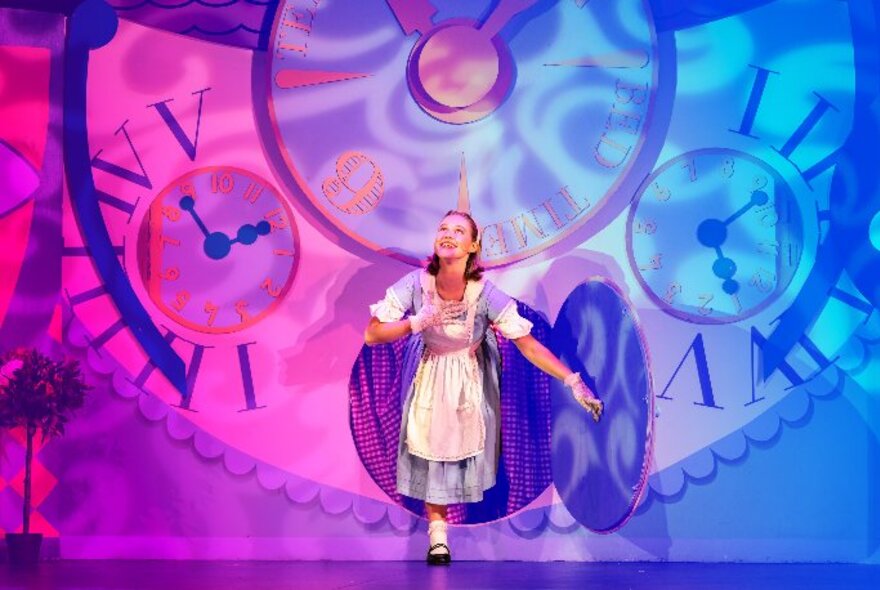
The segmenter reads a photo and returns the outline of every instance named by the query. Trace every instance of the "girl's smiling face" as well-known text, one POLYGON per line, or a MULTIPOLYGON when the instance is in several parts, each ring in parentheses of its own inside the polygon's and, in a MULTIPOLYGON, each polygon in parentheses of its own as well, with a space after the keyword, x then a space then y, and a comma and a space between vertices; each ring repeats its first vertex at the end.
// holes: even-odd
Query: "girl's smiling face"
POLYGON ((445 216, 438 228, 434 243, 434 252, 440 259, 456 259, 465 257, 477 251, 478 247, 470 221, 466 218, 455 213, 445 216))

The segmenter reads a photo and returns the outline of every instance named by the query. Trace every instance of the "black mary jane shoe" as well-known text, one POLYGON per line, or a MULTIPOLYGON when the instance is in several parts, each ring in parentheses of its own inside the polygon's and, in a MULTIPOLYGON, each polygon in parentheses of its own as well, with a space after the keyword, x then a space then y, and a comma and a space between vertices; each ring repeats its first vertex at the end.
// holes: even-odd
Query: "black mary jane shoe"
POLYGON ((437 543, 429 548, 426 560, 428 565, 449 565, 451 562, 451 556, 449 548, 445 543, 437 543), (433 550, 444 548, 446 549, 446 553, 432 553, 433 550))

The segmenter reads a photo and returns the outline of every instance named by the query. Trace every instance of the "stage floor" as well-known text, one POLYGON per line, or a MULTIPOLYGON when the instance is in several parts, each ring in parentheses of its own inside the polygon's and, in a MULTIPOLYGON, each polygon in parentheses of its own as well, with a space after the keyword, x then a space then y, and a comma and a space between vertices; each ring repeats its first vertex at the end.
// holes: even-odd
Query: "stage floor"
POLYGON ((0 565, 0 589, 87 589, 238 590, 258 590, 401 589, 435 590, 458 588, 469 590, 602 589, 662 590, 699 589, 714 590, 783 589, 875 590, 880 587, 880 566, 832 564, 759 564, 509 562, 458 562, 449 567, 430 567, 418 562, 254 562, 114 561, 55 561, 41 563, 35 572, 17 572, 0 565))

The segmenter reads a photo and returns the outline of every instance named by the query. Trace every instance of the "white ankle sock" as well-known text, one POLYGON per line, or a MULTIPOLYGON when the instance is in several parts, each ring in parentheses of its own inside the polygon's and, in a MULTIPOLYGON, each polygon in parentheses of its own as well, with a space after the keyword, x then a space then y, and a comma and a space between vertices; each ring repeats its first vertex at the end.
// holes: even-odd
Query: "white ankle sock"
MULTIPOLYGON (((433 546, 439 543, 442 543, 448 546, 447 533, 447 523, 441 520, 430 521, 428 528, 429 540, 429 546, 433 546)), ((447 553, 447 550, 441 547, 430 552, 433 554, 442 554, 447 553)))

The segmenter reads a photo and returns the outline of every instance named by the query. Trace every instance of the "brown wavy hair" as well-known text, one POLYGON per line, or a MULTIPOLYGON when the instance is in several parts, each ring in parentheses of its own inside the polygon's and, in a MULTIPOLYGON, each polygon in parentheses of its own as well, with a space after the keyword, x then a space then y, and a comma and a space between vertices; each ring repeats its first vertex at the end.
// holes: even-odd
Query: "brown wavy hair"
MULTIPOLYGON (((476 281, 481 279, 485 269, 480 265, 481 238, 480 240, 477 224, 471 215, 467 212, 455 210, 449 210, 444 216, 444 218, 450 215, 457 215, 466 219, 470 225, 472 240, 476 241, 477 245, 477 251, 468 255, 465 271, 465 281, 476 281)), ((440 269, 440 260, 436 253, 434 253, 427 258, 427 272, 436 277, 440 269)))

